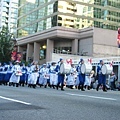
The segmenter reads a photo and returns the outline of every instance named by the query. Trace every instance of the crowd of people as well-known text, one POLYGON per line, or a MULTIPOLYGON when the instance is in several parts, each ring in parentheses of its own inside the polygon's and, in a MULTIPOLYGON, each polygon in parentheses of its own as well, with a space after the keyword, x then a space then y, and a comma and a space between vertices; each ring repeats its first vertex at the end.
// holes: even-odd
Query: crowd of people
MULTIPOLYGON (((81 65, 84 64, 84 60, 82 59, 81 58, 78 64, 79 65, 76 65, 70 64, 70 67, 68 72, 66 73, 61 72, 61 65, 64 64, 64 60, 60 58, 61 59, 57 62, 52 62, 52 63, 48 65, 48 64, 39 65, 38 62, 34 61, 30 64, 27 65, 27 66, 19 61, 15 61, 15 63, 14 64, 10 62, 9 64, 1 64, 0 62, 0 85, 6 85, 19 87, 20 86, 27 86, 32 88, 41 87, 47 88, 48 87, 59 90, 58 89, 60 88, 63 92, 65 86, 71 89, 77 89, 83 91, 92 89, 96 89, 97 91, 101 88, 105 92, 107 92, 108 86, 107 88, 106 79, 106 75, 103 75, 101 71, 101 67, 104 63, 103 60, 100 60, 99 67, 98 65, 97 70, 96 74, 94 70, 92 70, 88 73, 82 73, 81 70, 81 65)), ((110 78, 110 88, 111 90, 115 90, 116 89, 115 82, 117 79, 116 75, 112 72, 109 78, 110 78)))

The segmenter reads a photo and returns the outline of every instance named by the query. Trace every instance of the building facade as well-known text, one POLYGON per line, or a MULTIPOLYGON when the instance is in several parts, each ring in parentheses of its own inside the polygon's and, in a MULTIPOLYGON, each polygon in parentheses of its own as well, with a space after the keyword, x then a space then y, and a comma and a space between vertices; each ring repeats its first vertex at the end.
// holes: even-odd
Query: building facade
POLYGON ((89 27, 93 26, 94 27, 102 28, 106 29, 117 30, 120 25, 120 1, 118 0, 74 0, 76 1, 70 0, 35 0, 35 3, 27 2, 27 0, 19 0, 19 9, 18 28, 18 37, 21 37, 36 33, 37 32, 51 28, 55 26, 63 26, 69 28, 75 28, 80 29, 89 27))
POLYGON ((0 0, 0 28, 1 30, 2 26, 8 26, 9 29, 11 33, 16 33, 17 25, 18 10, 18 0, 0 0))
POLYGON ((117 30, 120 25, 120 0, 35 0, 31 2, 27 0, 19 0, 18 16, 19 15, 18 19, 17 36, 18 50, 23 53, 23 59, 28 61, 30 59, 44 61, 50 61, 52 58, 52 52, 61 52, 65 54, 78 54, 84 56, 102 56, 119 55, 119 51, 116 42, 117 30))

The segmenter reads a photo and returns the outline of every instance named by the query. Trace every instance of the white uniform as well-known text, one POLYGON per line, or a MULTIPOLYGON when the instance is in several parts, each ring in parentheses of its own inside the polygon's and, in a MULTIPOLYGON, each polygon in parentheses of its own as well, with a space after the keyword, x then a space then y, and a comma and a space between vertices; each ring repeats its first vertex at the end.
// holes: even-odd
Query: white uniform
POLYGON ((12 74, 9 81, 11 83, 19 83, 20 79, 20 75, 17 75, 17 73, 22 73, 21 70, 21 69, 20 65, 14 65, 12 68, 13 73, 12 74))
POLYGON ((30 70, 30 66, 27 66, 27 77, 28 75, 27 80, 27 84, 30 84, 30 80, 31 78, 30 77, 32 76, 30 76, 32 72, 30 70))
POLYGON ((34 86, 37 82, 37 78, 38 80, 39 75, 38 71, 36 69, 36 65, 32 65, 30 68, 30 69, 28 77, 28 84, 33 84, 34 86))
POLYGON ((58 81, 58 76, 56 70, 55 72, 56 66, 51 66, 50 69, 50 85, 57 85, 58 81))
POLYGON ((49 69, 45 67, 43 67, 43 69, 42 67, 40 71, 39 84, 42 85, 47 85, 47 79, 49 79, 49 69))
POLYGON ((92 81, 91 77, 93 76, 91 73, 90 75, 86 75, 85 77, 85 81, 84 86, 90 86, 91 84, 91 79, 92 81))
POLYGON ((75 85, 76 72, 76 68, 72 67, 71 68, 70 73, 72 74, 68 75, 68 79, 67 80, 66 85, 75 85))

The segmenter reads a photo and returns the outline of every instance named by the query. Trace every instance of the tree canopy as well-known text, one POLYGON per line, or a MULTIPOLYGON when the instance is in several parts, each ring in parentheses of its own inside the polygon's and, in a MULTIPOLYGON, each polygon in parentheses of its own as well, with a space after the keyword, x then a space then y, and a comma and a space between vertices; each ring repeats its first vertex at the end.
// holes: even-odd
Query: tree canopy
POLYGON ((8 27, 3 26, 1 31, 0 32, 0 62, 4 63, 5 62, 6 63, 10 61, 11 59, 11 54, 14 46, 14 42, 12 40, 13 34, 9 32, 8 27))

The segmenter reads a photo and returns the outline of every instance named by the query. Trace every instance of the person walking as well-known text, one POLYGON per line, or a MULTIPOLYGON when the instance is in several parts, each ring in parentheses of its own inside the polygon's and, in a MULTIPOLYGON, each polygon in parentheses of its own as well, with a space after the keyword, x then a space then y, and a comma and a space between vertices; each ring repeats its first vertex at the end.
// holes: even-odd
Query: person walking
POLYGON ((98 91, 100 86, 103 85, 103 91, 106 92, 107 92, 106 85, 106 75, 102 74, 102 66, 104 65, 104 61, 102 60, 100 60, 100 63, 97 68, 98 82, 98 84, 96 90, 98 91))
POLYGON ((82 89, 81 90, 81 91, 85 91, 84 88, 85 76, 86 75, 81 72, 81 67, 83 63, 84 65, 84 60, 81 58, 78 66, 77 67, 78 76, 79 80, 78 90, 82 89))

